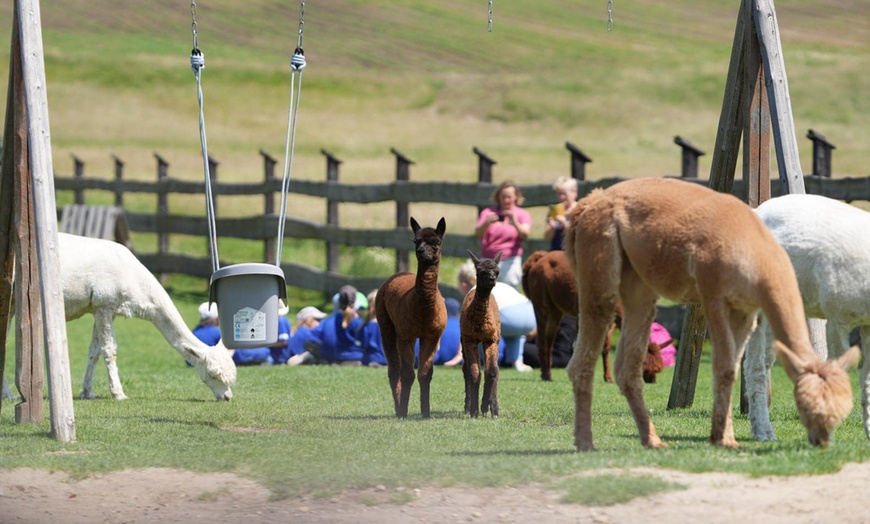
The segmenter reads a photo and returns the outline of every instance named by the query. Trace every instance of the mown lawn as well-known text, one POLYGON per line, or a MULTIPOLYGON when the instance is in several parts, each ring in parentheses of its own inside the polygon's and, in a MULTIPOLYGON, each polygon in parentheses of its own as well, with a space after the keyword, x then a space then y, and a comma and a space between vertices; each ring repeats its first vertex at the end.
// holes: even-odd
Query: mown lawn
MULTIPOLYGON (((230 472, 263 481, 278 499, 294 492, 327 495, 349 488, 415 486, 507 486, 536 482, 570 492, 574 484, 587 481, 572 476, 592 469, 646 466, 694 471, 725 471, 759 475, 814 474, 835 471, 844 463, 865 461, 870 454, 857 407, 837 432, 837 439, 827 450, 810 447, 795 410, 790 385, 780 367, 774 369, 773 422, 780 441, 764 443, 752 442, 747 418, 735 412, 735 429, 742 446, 738 451, 713 448, 707 443, 711 406, 709 353, 704 354, 694 406, 684 410, 666 411, 673 370, 663 371, 657 384, 645 387, 647 403, 659 432, 670 447, 661 451, 641 448, 628 408, 615 386, 597 380, 593 409, 596 451, 582 454, 573 449, 573 404, 570 384, 563 370, 557 370, 553 383, 543 383, 537 376, 504 369, 499 385, 501 418, 469 419, 462 411, 464 393, 461 369, 436 368, 432 390, 432 419, 423 421, 419 415, 419 387, 413 389, 410 419, 395 420, 385 369, 334 367, 240 367, 234 399, 228 403, 215 402, 209 390, 149 323, 121 318, 116 322, 121 376, 129 401, 114 401, 108 396, 104 367, 98 368, 96 386, 101 399, 75 402, 77 443, 60 443, 48 436, 49 424, 14 424, 14 403, 4 402, 0 414, 0 453, 3 468, 32 467, 67 471, 79 476, 130 468, 161 467, 230 472)), ((79 392, 92 320, 87 317, 67 324, 70 341, 73 383, 79 392)), ((200 295, 171 286, 180 309, 192 324, 200 295)), ((647 492, 653 480, 626 483, 629 497, 647 492)), ((10 345, 6 369, 14 369, 14 346, 10 345)))

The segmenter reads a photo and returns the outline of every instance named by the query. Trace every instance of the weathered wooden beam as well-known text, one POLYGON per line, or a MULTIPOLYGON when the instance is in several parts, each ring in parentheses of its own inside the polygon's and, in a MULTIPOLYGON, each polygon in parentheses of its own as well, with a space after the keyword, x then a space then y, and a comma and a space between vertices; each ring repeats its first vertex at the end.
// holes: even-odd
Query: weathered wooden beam
POLYGON ((16 0, 20 35, 22 68, 27 119, 29 158, 37 240, 38 262, 45 327, 45 339, 49 372, 49 399, 52 437, 67 443, 75 440, 75 421, 73 407, 63 299, 60 277, 56 215, 49 118, 42 41, 40 6, 38 0, 16 0))

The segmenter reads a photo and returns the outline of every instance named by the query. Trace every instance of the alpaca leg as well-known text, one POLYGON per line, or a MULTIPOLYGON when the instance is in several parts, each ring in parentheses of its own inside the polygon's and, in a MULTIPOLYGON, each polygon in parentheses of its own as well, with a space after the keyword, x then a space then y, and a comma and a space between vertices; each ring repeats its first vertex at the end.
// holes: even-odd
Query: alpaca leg
POLYGON ((117 361, 117 345, 113 328, 113 323, 114 317, 112 313, 100 311, 96 311, 94 315, 95 317, 95 333, 98 332, 101 340, 102 351, 108 374, 108 382, 109 390, 114 399, 119 400, 124 400, 128 398, 124 393, 119 376, 117 361))
POLYGON ((415 379, 415 374, 414 363, 415 359, 414 352, 414 339, 408 340, 397 340, 397 345, 399 349, 400 367, 399 386, 398 384, 399 406, 397 412, 398 418, 407 418, 408 414, 409 402, 411 390, 415 379))
POLYGON ((768 398, 769 384, 770 378, 769 373, 775 358, 771 350, 772 340, 771 328, 765 316, 761 314, 757 329, 751 335, 747 344, 744 360, 744 367, 746 390, 749 408, 749 417, 753 439, 761 441, 771 441, 776 439, 770 420, 768 398))
POLYGON ((561 312, 555 313, 548 311, 539 311, 536 308, 535 312, 538 330, 537 335, 537 342, 538 352, 541 368, 541 378, 545 381, 552 381, 552 359, 553 347, 559 328, 559 321, 556 317, 561 317, 561 312))
POLYGON ((430 386, 433 374, 433 365, 435 353, 439 342, 439 338, 420 339, 419 365, 418 374, 418 380, 420 387, 421 416, 425 419, 430 418, 430 386))
POLYGON ((607 299, 600 296, 595 301, 585 297, 579 315, 579 328, 573 354, 567 366, 566 371, 572 383, 575 406, 575 422, 574 435, 576 448, 581 451, 594 449, 591 427, 591 408, 595 367, 613 314, 616 298, 607 299))
POLYGON ((88 359, 82 389, 80 396, 81 399, 93 399, 97 398, 93 390, 94 376, 95 368, 102 352, 102 342, 99 333, 98 321, 95 314, 95 321, 92 333, 92 338, 89 348, 88 359))
POLYGON ((465 412, 475 419, 479 413, 478 407, 479 391, 481 377, 480 368, 480 357, 478 345, 477 341, 467 340, 462 340, 463 362, 463 369, 466 389, 465 412))
POLYGON ((612 323, 609 329, 602 348, 602 355, 603 377, 604 381, 612 384, 613 380, 611 373, 611 365, 610 358, 612 339, 616 327, 616 323, 612 323))
POLYGON ((385 357, 387 361, 389 383, 394 402, 394 410, 397 417, 402 418, 400 414, 400 392, 401 360, 399 356, 396 341, 396 335, 393 323, 388 318, 379 319, 378 323, 381 334, 385 357))
POLYGON ((748 338, 754 325, 756 315, 731 309, 721 301, 711 300, 704 303, 709 323, 713 348, 713 380, 714 396, 713 415, 710 442, 715 445, 731 448, 740 447, 734 436, 731 408, 731 398, 733 387, 739 368, 739 364, 748 338))
POLYGON ((484 350, 485 360, 485 379, 483 397, 481 403, 481 412, 485 414, 491 409, 492 418, 498 418, 499 414, 499 407, 497 395, 497 385, 499 376, 498 355, 498 341, 497 339, 490 342, 484 350))
POLYGON ((863 363, 860 372, 860 377, 862 416, 865 432, 865 436, 870 440, 870 399, 870 370, 870 326, 862 326, 860 331, 861 335, 861 339, 864 346, 862 349, 863 357, 863 363))
POLYGON ((616 353, 614 367, 616 382, 628 403, 637 427, 642 445, 649 448, 657 448, 666 447, 659 437, 649 416, 643 396, 642 366, 645 359, 649 340, 650 328, 656 313, 655 303, 657 298, 654 292, 645 286, 633 272, 626 275, 620 287, 623 311, 622 329, 616 353))

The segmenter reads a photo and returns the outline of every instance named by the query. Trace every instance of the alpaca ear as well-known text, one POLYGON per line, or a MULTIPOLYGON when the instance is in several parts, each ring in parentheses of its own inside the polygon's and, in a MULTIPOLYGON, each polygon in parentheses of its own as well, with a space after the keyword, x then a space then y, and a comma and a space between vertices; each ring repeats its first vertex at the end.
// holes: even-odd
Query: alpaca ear
POLYGON ((410 225, 415 235, 421 228, 418 222, 412 217, 410 217, 410 225))
POLYGON ((439 221, 436 227, 436 232, 439 237, 443 238, 444 235, 446 230, 446 222, 443 216, 439 221))
POLYGON ((475 265, 478 265, 480 261, 475 255, 474 253, 469 250, 467 250, 467 252, 475 265))
POLYGON ((792 350, 780 342, 778 341, 774 341, 773 348, 777 355, 778 359, 783 366, 788 376, 793 383, 796 383, 801 374, 806 370, 806 362, 795 354, 792 350))
POLYGON ((846 353, 834 361, 837 365, 845 371, 857 366, 859 361, 861 348, 857 345, 850 348, 846 353))
POLYGON ((497 255, 494 260, 495 264, 499 264, 502 256, 502 252, 500 251, 497 255))

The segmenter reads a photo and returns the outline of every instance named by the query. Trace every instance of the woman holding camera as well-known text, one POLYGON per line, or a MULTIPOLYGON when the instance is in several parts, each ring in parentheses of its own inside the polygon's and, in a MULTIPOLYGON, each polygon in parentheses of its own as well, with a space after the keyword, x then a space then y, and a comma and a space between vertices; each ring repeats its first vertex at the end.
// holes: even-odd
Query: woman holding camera
POLYGON ((519 189, 513 181, 507 180, 499 185, 491 197, 496 205, 481 210, 474 233, 481 238, 481 257, 493 259, 501 252, 499 281, 506 283, 517 289, 520 285, 522 274, 522 242, 529 236, 531 229, 531 214, 520 206, 524 199, 519 189))

